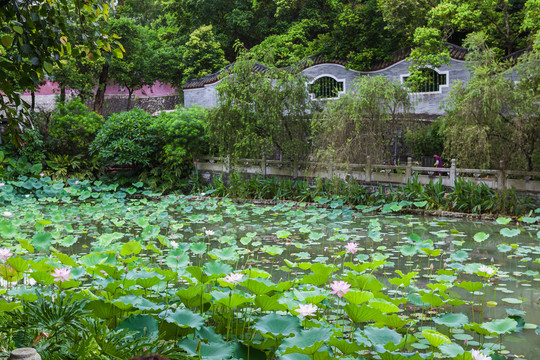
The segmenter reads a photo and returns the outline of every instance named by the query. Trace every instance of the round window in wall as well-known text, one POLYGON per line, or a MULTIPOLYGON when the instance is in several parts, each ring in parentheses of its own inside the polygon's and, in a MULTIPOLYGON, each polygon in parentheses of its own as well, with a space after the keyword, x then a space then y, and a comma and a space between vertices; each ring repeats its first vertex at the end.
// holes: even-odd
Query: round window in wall
POLYGON ((324 76, 317 79, 309 85, 309 92, 317 99, 334 98, 338 98, 340 92, 343 92, 344 86, 344 81, 340 82, 333 78, 328 76, 324 76))

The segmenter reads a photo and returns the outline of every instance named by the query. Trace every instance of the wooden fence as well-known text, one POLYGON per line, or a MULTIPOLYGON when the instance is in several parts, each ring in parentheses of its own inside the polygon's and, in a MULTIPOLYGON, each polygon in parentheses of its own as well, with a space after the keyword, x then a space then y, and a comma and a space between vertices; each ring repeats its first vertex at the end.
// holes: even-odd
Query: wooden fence
POLYGON ((506 170, 502 161, 498 170, 467 169, 456 168, 455 158, 451 160, 451 167, 443 168, 415 166, 409 157, 406 165, 380 165, 372 164, 369 156, 365 164, 343 164, 312 162, 300 162, 296 164, 277 160, 255 159, 239 159, 233 165, 229 158, 207 157, 200 157, 196 163, 196 167, 200 172, 228 174, 234 170, 243 174, 291 178, 300 178, 304 179, 323 178, 329 179, 337 177, 342 179, 351 178, 365 184, 387 184, 406 185, 409 180, 416 176, 419 183, 427 184, 431 181, 437 181, 440 175, 443 185, 453 187, 458 178, 470 179, 477 182, 486 184, 490 188, 500 190, 513 188, 519 192, 540 193, 540 172, 530 172, 506 170))

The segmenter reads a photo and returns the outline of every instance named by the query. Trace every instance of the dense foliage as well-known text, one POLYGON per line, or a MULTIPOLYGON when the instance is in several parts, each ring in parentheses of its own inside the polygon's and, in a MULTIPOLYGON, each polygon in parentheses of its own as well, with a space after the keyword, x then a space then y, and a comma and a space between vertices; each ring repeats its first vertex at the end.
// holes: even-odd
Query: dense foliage
POLYGON ((231 67, 226 77, 220 83, 217 88, 219 98, 217 107, 210 110, 207 121, 207 129, 213 145, 222 154, 238 158, 261 158, 269 156, 277 151, 289 160, 297 161, 305 158, 310 150, 308 141, 309 131, 309 120, 315 107, 305 85, 305 78, 298 73, 270 67, 263 71, 255 70, 261 65, 246 56, 231 67))
POLYGON ((379 164, 395 162, 395 150, 399 131, 405 131, 412 125, 412 119, 409 113, 411 106, 408 94, 404 87, 380 76, 363 76, 357 83, 353 84, 349 93, 341 95, 339 99, 328 102, 324 110, 317 115, 313 125, 315 136, 313 143, 317 151, 318 157, 328 162, 364 163, 367 156, 371 156, 374 162, 379 164))

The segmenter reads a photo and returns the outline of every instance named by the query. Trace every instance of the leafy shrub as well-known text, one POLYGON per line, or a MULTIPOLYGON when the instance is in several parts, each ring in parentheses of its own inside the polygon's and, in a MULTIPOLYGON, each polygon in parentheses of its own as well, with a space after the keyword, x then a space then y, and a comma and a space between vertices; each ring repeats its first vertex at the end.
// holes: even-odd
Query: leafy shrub
POLYGON ((43 137, 38 130, 35 129, 25 128, 22 133, 21 136, 23 146, 19 149, 17 149, 18 156, 25 157, 30 163, 40 163, 45 157, 45 147, 43 137))
POLYGON ((143 179, 152 186, 161 186, 162 188, 181 187, 189 183, 188 178, 193 170, 193 161, 195 156, 202 154, 206 154, 208 150, 208 143, 204 127, 204 121, 207 113, 206 109, 199 107, 192 107, 190 108, 179 108, 176 112, 163 113, 156 117, 149 130, 154 136, 162 141, 162 147, 158 153, 159 163, 151 170, 149 174, 143 174, 143 179))
POLYGON ((77 155, 79 154, 88 155, 88 149, 104 121, 102 117, 98 114, 89 110, 87 106, 83 103, 81 99, 77 98, 66 104, 59 103, 51 117, 48 129, 47 147, 48 151, 54 154, 69 155, 77 155))
POLYGON ((134 109, 130 111, 114 114, 108 117, 90 147, 90 151, 94 154, 97 160, 105 164, 124 165, 132 165, 138 167, 149 167, 153 161, 155 155, 160 148, 161 140, 150 131, 150 127, 153 121, 153 117, 141 109, 134 109))
POLYGON ((438 119, 431 124, 415 130, 409 130, 405 135, 405 142, 413 157, 418 158, 422 156, 431 156, 434 154, 442 154, 444 147, 444 139, 439 133, 441 123, 438 119))

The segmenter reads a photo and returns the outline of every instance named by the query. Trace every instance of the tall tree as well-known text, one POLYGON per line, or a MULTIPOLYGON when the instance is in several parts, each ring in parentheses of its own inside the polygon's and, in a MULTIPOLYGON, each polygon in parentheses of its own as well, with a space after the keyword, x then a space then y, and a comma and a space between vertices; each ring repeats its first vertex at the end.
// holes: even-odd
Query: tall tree
POLYGON ((111 38, 107 38, 97 20, 108 17, 110 4, 102 0, 87 0, 83 2, 72 0, 43 1, 13 0, 8 2, 3 2, 0 6, 0 44, 0 90, 6 97, 0 97, 0 111, 4 111, 8 118, 14 135, 12 139, 18 144, 17 126, 25 117, 24 113, 27 106, 20 98, 20 93, 16 91, 17 86, 25 88, 36 86, 46 73, 50 74, 53 70, 53 65, 59 61, 63 54, 72 52, 75 56, 82 53, 87 56, 99 57, 102 51, 117 51, 111 38), (83 48, 76 47, 72 49, 70 41, 74 36, 69 31, 70 14, 74 9, 78 15, 77 19, 83 30, 83 48), (10 48, 15 48, 17 52, 9 52, 10 48))

